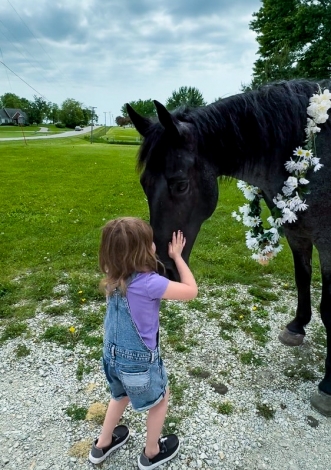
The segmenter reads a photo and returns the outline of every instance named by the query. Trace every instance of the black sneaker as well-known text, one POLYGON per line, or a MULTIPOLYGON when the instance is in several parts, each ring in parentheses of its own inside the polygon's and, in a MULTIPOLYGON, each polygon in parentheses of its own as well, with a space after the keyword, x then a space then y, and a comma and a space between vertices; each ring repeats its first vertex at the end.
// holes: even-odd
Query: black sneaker
POLYGON ((138 466, 140 470, 151 470, 156 468, 162 464, 170 460, 176 456, 179 450, 180 445, 179 440, 177 436, 173 434, 162 437, 158 442, 159 444, 160 452, 156 456, 151 459, 145 456, 144 450, 138 459, 138 466))
POLYGON ((94 464, 98 464, 102 462, 113 452, 120 447, 126 443, 129 437, 129 430, 127 426, 123 425, 118 425, 120 426, 115 427, 111 444, 107 447, 99 448, 97 446, 98 439, 95 440, 92 446, 92 448, 89 454, 89 458, 90 462, 94 464))

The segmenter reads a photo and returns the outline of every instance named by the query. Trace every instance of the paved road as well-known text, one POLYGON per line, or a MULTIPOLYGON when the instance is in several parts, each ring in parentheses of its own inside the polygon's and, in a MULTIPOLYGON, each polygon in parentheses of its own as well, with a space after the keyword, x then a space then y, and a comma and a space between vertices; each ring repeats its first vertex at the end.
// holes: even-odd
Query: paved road
MULTIPOLYGON (((44 135, 40 135, 36 134, 32 136, 26 136, 25 139, 28 140, 43 139, 60 138, 78 136, 84 134, 90 133, 91 131, 91 126, 87 126, 80 131, 68 131, 57 134, 44 135)), ((7 141, 22 140, 25 138, 22 136, 20 137, 0 138, 0 141, 7 141)), ((48 132, 44 130, 47 128, 39 128, 41 129, 37 132, 48 132)))

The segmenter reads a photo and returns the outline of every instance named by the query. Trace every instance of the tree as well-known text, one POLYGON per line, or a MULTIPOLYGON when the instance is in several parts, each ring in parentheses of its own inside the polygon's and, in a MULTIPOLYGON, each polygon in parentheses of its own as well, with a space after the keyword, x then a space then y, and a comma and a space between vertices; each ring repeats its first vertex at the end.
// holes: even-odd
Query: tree
POLYGON ((59 121, 60 117, 60 111, 59 106, 55 103, 48 102, 47 105, 47 119, 51 120, 53 124, 57 123, 59 121))
POLYGON ((16 108, 21 109, 21 98, 15 94, 13 93, 6 93, 0 97, 2 103, 2 107, 5 108, 16 108))
POLYGON ((206 104, 201 93, 198 89, 194 87, 190 87, 182 86, 177 91, 173 91, 172 95, 167 99, 166 103, 166 107, 169 111, 177 108, 183 105, 186 105, 192 107, 197 107, 206 105, 206 104))
POLYGON ((132 124, 131 119, 129 117, 117 116, 115 119, 116 124, 121 127, 126 126, 124 125, 132 124))
POLYGON ((48 113, 48 106, 46 101, 41 97, 34 95, 34 101, 29 103, 29 105, 27 111, 27 115, 28 113, 30 123, 35 123, 39 124, 42 123, 45 117, 48 113))
POLYGON ((253 80, 249 88, 254 88, 259 85, 268 82, 283 79, 301 78, 316 79, 330 78, 331 70, 331 0, 262 0, 263 5, 258 12, 253 14, 254 18, 250 24, 250 29, 256 32, 259 45, 258 53, 260 57, 256 60, 253 70, 253 80))
POLYGON ((61 122, 67 126, 65 127, 73 128, 78 125, 84 123, 84 115, 82 107, 82 104, 77 101, 73 99, 67 98, 62 104, 60 115, 61 122))
MULTIPOLYGON (((142 116, 147 117, 151 117, 156 116, 156 109, 154 103, 152 99, 144 100, 139 99, 138 101, 133 101, 129 102, 130 106, 134 108, 134 110, 142 116)), ((129 117, 127 112, 126 105, 127 104, 124 104, 121 109, 122 115, 123 117, 127 118, 129 117)))

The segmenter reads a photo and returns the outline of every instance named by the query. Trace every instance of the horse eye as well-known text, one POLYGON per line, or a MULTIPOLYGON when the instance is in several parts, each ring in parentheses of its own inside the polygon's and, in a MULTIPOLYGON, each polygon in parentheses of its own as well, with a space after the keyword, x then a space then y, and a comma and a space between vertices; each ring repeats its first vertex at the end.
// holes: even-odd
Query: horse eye
POLYGON ((175 194, 181 195, 186 193, 189 187, 189 185, 188 181, 176 181, 178 182, 174 182, 169 185, 170 187, 171 192, 175 194))

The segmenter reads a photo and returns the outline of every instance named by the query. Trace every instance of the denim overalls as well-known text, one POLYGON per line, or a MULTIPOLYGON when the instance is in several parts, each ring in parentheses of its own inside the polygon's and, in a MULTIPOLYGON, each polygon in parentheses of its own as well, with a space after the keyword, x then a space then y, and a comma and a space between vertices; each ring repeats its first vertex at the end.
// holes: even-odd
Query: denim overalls
MULTIPOLYGON (((107 297, 107 309, 104 324, 104 334, 103 365, 113 399, 118 400, 128 395, 134 410, 139 411, 147 410, 161 401, 166 393, 167 381, 167 375, 159 351, 159 345, 154 351, 147 347, 140 336, 135 324, 132 319, 127 298, 121 295, 120 291, 116 289, 111 297, 107 297)), ((130 283, 135 276, 131 276, 130 283)))

